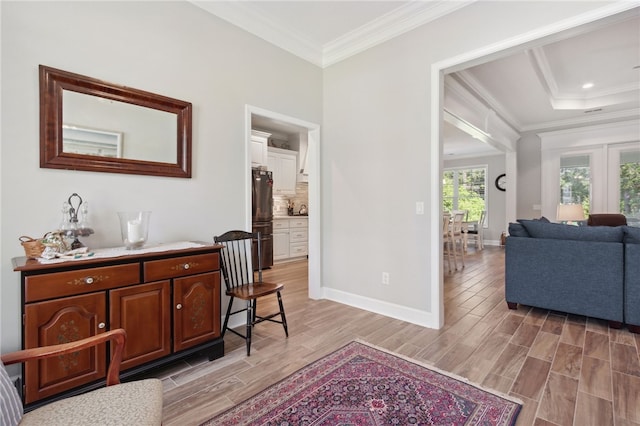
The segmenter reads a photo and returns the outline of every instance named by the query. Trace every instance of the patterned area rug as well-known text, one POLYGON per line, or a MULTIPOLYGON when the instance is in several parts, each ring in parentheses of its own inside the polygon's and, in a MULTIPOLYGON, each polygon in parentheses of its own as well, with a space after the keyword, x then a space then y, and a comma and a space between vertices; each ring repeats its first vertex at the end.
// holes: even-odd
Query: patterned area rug
POLYGON ((242 403, 202 424, 208 426, 217 425, 355 425, 359 426, 378 425, 514 425, 521 407, 518 402, 474 386, 461 379, 435 371, 417 363, 359 342, 351 342, 342 348, 303 368, 242 403))

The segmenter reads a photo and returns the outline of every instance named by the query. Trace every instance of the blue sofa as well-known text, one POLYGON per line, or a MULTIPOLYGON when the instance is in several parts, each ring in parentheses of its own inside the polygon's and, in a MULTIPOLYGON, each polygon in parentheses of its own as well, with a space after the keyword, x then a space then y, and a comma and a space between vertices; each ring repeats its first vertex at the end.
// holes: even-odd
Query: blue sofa
POLYGON ((633 332, 640 333, 640 227, 631 227, 629 226, 625 228, 625 282, 624 305, 624 314, 626 326, 633 332))
POLYGON ((640 229, 625 226, 611 227, 602 226, 582 227, 551 223, 538 220, 520 220, 509 225, 509 235, 506 240, 505 277, 505 298, 510 309, 516 309, 518 303, 525 305, 607 320, 613 328, 620 328, 625 322, 631 331, 640 333, 640 229))

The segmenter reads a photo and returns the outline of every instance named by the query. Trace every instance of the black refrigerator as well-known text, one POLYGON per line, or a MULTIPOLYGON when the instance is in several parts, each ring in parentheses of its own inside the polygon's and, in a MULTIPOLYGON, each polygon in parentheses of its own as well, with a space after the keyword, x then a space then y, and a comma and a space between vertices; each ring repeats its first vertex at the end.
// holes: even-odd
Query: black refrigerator
MULTIPOLYGON (((273 264, 273 229, 272 225, 273 215, 273 195, 272 191, 273 185, 272 172, 259 169, 252 169, 252 232, 261 232, 262 268, 270 268, 273 264)), ((258 269, 257 248, 257 244, 254 244, 253 263, 254 269, 258 269)))

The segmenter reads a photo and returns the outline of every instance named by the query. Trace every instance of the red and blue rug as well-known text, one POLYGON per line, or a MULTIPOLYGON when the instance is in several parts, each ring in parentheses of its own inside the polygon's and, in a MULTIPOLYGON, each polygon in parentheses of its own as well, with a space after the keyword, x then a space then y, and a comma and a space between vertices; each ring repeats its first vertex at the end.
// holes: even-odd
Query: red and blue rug
POLYGON ((470 384, 461 379, 436 371, 418 363, 359 342, 351 342, 342 348, 318 360, 231 409, 205 422, 202 426, 225 425, 340 425, 366 426, 371 425, 514 425, 521 407, 519 403, 505 396, 501 396, 470 384))

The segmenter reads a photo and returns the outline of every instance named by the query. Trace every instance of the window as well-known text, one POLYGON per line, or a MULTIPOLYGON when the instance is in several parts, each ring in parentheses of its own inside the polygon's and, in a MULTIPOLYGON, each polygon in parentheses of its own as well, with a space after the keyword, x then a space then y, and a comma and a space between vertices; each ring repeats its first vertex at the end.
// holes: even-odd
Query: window
POLYGON ((448 169, 444 170, 443 177, 443 208, 445 211, 464 210, 469 211, 466 220, 470 221, 479 220, 482 210, 487 211, 486 192, 486 186, 487 166, 481 166, 479 167, 448 169))
POLYGON ((574 156, 563 156, 560 160, 560 199, 562 204, 582 204, 585 215, 589 215, 589 210, 591 195, 591 178, 590 155, 576 155, 574 156))
POLYGON ((618 173, 619 193, 619 212, 625 215, 629 224, 636 226, 640 226, 640 151, 621 151, 619 158, 619 169, 618 173))
POLYGON ((578 203, 583 205, 585 214, 594 213, 621 213, 625 215, 629 224, 635 226, 640 226, 640 145, 639 141, 614 143, 608 141, 612 139, 632 139, 637 137, 638 125, 623 126, 618 125, 621 129, 618 135, 613 126, 593 126, 590 132, 585 131, 583 135, 574 131, 566 131, 550 132, 548 139, 541 133, 542 151, 541 161, 542 173, 541 193, 542 197, 542 215, 554 219, 556 207, 560 203, 578 203), (600 131, 608 137, 601 137, 609 143, 594 144, 600 131))

